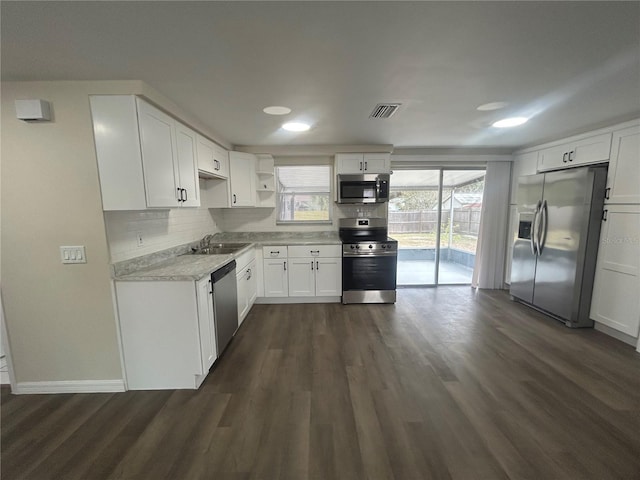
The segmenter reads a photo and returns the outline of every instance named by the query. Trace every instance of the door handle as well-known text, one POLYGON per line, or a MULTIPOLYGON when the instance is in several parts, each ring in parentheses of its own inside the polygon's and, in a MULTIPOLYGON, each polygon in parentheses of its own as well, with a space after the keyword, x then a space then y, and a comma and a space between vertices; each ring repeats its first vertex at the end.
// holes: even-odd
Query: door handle
POLYGON ((283 262, 284 270, 285 271, 287 270, 286 266, 287 262, 285 261, 283 262))
POLYGON ((177 188, 177 198, 178 202, 180 202, 184 201, 182 197, 182 190, 181 188, 177 188))
POLYGON ((611 187, 607 187, 605 190, 605 199, 608 200, 610 199, 610 193, 611 187))
POLYGON ((363 171, 363 163, 362 161, 358 164, 360 165, 359 170, 362 171, 363 171))
POLYGON ((548 211, 547 202, 548 201, 544 200, 542 206, 541 212, 542 224, 543 226, 538 233, 538 255, 541 255, 544 247, 546 243, 547 232, 548 222, 548 211))
POLYGON ((606 208, 604 211, 603 209, 602 220, 603 221, 607 221, 608 210, 606 208))
POLYGON ((314 262, 312 259, 311 264, 311 269, 313 272, 314 268, 314 262))
POLYGON ((212 282, 210 278, 208 281, 208 283, 210 287, 210 289, 209 294, 213 294, 213 289, 211 288, 212 286, 212 282))
POLYGON ((320 262, 316 261, 316 271, 320 270, 319 269, 319 263, 320 262))
POLYGON ((236 204, 237 203, 237 199, 236 194, 233 194, 233 204, 236 204))
POLYGON ((531 225, 530 237, 530 241, 531 251, 533 255, 537 255, 537 247, 535 239, 536 237, 536 233, 537 217, 539 212, 540 204, 539 200, 536 207, 531 225))
POLYGON ((572 162, 575 158, 575 151, 570 151, 568 157, 569 162, 572 162))
POLYGON ((184 200, 182 201, 188 201, 188 193, 186 189, 182 189, 184 193, 185 197, 184 195, 184 200))
POLYGON ((252 276, 252 271, 251 269, 247 269, 247 280, 249 280, 252 276))
POLYGON ((364 170, 367 171, 368 167, 368 163, 366 160, 364 163, 364 170))
POLYGON ((565 152, 563 155, 563 163, 567 163, 568 159, 567 161, 568 153, 565 152))

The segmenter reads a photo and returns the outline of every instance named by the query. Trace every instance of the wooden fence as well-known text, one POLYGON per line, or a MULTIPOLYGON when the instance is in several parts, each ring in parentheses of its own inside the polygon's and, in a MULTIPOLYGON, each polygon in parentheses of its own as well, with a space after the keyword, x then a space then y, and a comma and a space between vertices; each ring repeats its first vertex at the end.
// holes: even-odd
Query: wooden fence
MULTIPOLYGON (((397 211, 389 212, 388 225, 389 234, 400 233, 431 233, 436 231, 437 225, 437 211, 397 211)), ((461 208, 453 210, 453 233, 477 236, 479 231, 481 208, 461 208)), ((449 210, 442 210, 442 222, 443 228, 448 228, 450 212, 449 210)))

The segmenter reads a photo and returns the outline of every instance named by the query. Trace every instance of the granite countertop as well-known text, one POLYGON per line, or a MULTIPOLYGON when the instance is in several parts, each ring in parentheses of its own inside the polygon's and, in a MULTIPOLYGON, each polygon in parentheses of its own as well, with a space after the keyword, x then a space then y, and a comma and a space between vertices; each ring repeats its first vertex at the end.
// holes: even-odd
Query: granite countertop
POLYGON ((183 245, 140 257, 113 264, 113 278, 118 281, 197 281, 204 278, 250 249, 267 245, 338 245, 342 243, 336 231, 326 232, 233 232, 217 233, 211 238, 210 243, 247 243, 248 245, 237 252, 229 255, 189 255, 191 248, 197 248, 199 242, 183 245))
POLYGON ((137 269, 128 273, 118 274, 114 276, 115 280, 122 281, 197 281, 208 276, 213 272, 222 267, 248 250, 254 248, 255 244, 250 244, 233 254, 219 255, 194 255, 187 253, 179 254, 148 266, 137 269))

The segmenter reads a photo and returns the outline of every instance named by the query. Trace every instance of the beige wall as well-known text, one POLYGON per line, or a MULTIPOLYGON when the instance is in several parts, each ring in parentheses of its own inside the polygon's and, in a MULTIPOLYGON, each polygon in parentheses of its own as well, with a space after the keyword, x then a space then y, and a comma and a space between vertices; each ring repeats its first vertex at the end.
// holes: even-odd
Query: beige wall
POLYGON ((1 196, 1 263, 2 291, 9 342, 17 382, 122 379, 122 373, 110 283, 109 258, 90 117, 88 94, 139 94, 180 116, 195 129, 206 132, 199 123, 161 95, 139 81, 117 82, 2 82, 1 157, 2 161, 1 196), (26 123, 15 118, 14 99, 44 99, 52 103, 53 121, 41 123, 26 123), (79 265, 61 265, 59 250, 60 245, 85 245, 88 263, 79 265))

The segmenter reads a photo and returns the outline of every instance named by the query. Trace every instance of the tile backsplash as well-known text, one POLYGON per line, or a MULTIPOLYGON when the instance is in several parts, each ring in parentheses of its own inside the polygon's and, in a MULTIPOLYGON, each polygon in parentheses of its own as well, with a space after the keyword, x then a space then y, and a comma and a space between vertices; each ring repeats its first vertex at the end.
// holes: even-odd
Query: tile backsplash
POLYGON ((261 231, 265 232, 284 231, 315 231, 338 230, 338 218, 363 216, 380 217, 387 217, 387 203, 375 206, 359 205, 345 205, 333 204, 333 224, 289 225, 276 225, 276 212, 274 208, 246 208, 222 209, 217 211, 217 224, 221 231, 228 232, 252 232, 261 231))
POLYGON ((162 210, 128 211, 110 211, 104 213, 111 259, 112 263, 130 259, 201 239, 205 234, 214 234, 221 231, 216 222, 216 211, 200 207, 162 210), (138 247, 138 233, 142 236, 143 244, 138 247))

